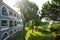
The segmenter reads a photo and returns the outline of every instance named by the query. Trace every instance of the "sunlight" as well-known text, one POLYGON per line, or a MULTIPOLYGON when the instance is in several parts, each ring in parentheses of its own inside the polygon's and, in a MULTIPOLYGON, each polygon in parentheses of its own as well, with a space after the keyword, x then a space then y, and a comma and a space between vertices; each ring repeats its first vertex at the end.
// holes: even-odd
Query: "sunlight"
POLYGON ((16 0, 3 0, 5 3, 12 7, 16 2, 16 0))
MULTIPOLYGON (((35 2, 41 11, 42 4, 43 4, 48 1, 52 1, 50 0, 37 0, 39 1, 35 0, 30 0, 31 2, 35 2)), ((11 7, 16 10, 16 8, 14 8, 14 4, 15 4, 17 0, 2 0, 11 7)))
POLYGON ((37 0, 39 1, 35 0, 30 0, 31 2, 35 2, 41 11, 42 4, 43 5, 45 2, 50 1, 52 0, 37 0))
POLYGON ((46 22, 46 18, 42 18, 41 22, 42 20, 42 22, 46 22))
POLYGON ((16 2, 16 0, 3 0, 4 2, 12 8, 16 10, 17 8, 14 7, 14 6, 16 2))

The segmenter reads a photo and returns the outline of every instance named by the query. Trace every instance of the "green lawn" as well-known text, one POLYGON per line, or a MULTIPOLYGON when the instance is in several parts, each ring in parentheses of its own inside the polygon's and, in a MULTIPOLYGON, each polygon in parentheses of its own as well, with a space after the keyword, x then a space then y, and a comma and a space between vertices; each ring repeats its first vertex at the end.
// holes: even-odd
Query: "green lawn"
POLYGON ((47 33, 45 33, 38 31, 33 30, 33 34, 32 31, 32 30, 27 27, 25 28, 27 31, 25 38, 27 40, 42 40, 46 37, 51 37, 51 35, 47 33))
POLYGON ((50 39, 51 40, 51 35, 49 33, 40 31, 41 30, 33 30, 33 34, 32 31, 29 27, 25 27, 26 32, 20 31, 16 34, 19 34, 13 39, 18 40, 49 40, 50 39), (26 34, 26 35, 25 36, 25 34, 26 34))

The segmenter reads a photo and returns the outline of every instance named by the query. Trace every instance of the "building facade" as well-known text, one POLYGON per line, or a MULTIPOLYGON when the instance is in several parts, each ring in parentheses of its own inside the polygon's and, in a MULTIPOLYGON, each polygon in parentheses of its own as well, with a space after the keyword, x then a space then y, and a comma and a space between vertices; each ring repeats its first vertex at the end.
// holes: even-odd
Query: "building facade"
POLYGON ((17 32, 23 28, 23 22, 21 16, 21 15, 11 8, 1 0, 0 1, 0 40, 5 40, 17 32))

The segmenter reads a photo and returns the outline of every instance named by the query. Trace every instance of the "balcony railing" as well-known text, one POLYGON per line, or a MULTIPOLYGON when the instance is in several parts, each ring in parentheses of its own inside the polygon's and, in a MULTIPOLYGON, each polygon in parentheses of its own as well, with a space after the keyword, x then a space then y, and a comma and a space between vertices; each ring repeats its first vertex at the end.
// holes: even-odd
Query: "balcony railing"
POLYGON ((1 26, 1 31, 8 29, 10 28, 7 26, 1 26))
POLYGON ((1 26, 1 29, 6 28, 8 28, 8 26, 1 26))

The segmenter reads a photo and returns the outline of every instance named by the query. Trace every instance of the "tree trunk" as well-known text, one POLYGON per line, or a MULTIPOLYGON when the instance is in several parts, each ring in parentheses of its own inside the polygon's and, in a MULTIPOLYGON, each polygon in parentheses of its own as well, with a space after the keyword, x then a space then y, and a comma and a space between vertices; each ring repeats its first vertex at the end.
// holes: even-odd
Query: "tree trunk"
POLYGON ((32 21, 32 32, 33 34, 34 26, 34 21, 32 21))
POLYGON ((23 21, 23 33, 24 31, 23 35, 23 39, 25 39, 25 33, 26 35, 25 26, 25 21, 23 21))

